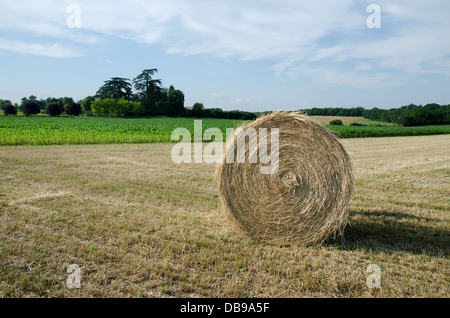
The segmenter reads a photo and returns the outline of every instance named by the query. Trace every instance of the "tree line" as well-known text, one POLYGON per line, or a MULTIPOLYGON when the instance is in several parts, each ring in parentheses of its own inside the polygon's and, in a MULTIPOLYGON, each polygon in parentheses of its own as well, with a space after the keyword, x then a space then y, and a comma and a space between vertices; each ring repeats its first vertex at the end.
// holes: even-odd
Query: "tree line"
POLYGON ((20 104, 14 103, 13 105, 10 100, 0 99, 0 107, 3 111, 5 115, 17 115, 17 111, 21 111, 25 116, 29 116, 44 113, 54 116, 58 116, 64 113, 68 115, 78 116, 82 113, 81 104, 76 102, 70 97, 62 97, 58 98, 50 97, 46 99, 40 99, 38 100, 36 96, 32 95, 31 96, 22 98, 20 104))
POLYGON ((172 85, 168 88, 162 86, 162 80, 153 78, 158 71, 157 69, 145 69, 132 80, 120 77, 114 77, 105 81, 93 96, 89 96, 76 102, 70 97, 39 99, 34 96, 22 98, 20 105, 14 105, 8 100, 0 100, 0 108, 3 109, 5 115, 15 115, 18 111, 22 111, 24 115, 29 116, 44 112, 52 116, 58 116, 64 113, 68 115, 107 116, 115 117, 136 116, 161 116, 184 117, 204 117, 251 120, 257 118, 255 113, 240 111, 224 111, 219 108, 205 109, 202 103, 196 103, 191 107, 185 108, 184 103, 185 99, 183 91, 176 89, 172 85))
MULTIPOLYGON (((34 95, 22 98, 20 105, 7 100, 0 99, 0 107, 6 115, 16 115, 18 111, 22 111, 25 116, 29 116, 41 113, 45 113, 51 116, 58 116, 62 114, 76 116, 80 115, 121 117, 132 116, 138 117, 145 116, 198 117, 248 120, 252 120, 269 112, 256 113, 236 110, 230 111, 224 111, 219 108, 205 109, 202 103, 196 103, 191 107, 184 107, 185 98, 183 92, 172 85, 168 88, 162 86, 162 80, 153 78, 158 69, 145 69, 132 80, 120 77, 114 77, 105 81, 93 96, 89 96, 76 102, 70 97, 39 99, 34 95)), ((386 109, 375 108, 367 109, 362 107, 350 108, 314 108, 301 110, 312 116, 339 116, 362 117, 372 120, 395 123, 405 126, 414 126, 450 124, 450 105, 441 105, 434 103, 423 106, 412 104, 398 108, 386 109)))
POLYGON ((412 104, 398 108, 386 109, 381 109, 376 107, 371 109, 364 109, 363 107, 351 108, 314 108, 302 110, 311 116, 339 116, 362 117, 372 120, 399 124, 405 126, 445 125, 446 124, 450 124, 450 105, 440 105, 436 103, 431 103, 423 106, 412 104))

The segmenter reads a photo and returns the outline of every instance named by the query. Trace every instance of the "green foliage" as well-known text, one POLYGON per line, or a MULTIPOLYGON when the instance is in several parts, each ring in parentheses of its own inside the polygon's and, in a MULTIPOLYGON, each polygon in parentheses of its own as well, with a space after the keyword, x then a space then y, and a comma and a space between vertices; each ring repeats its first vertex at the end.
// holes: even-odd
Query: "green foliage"
POLYGON ((95 116, 108 116, 113 117, 136 116, 141 116, 144 114, 145 110, 140 102, 131 102, 123 98, 118 99, 108 98, 95 100, 91 105, 92 114, 95 116))
MULTIPOLYGON (((155 117, 147 118, 120 118, 98 117, 72 117, 64 116, 60 117, 38 116, 29 117, 21 116, 0 116, 0 145, 16 145, 83 144, 128 143, 171 142, 171 135, 173 130, 180 127, 185 127, 194 135, 194 118, 155 117)), ((333 133, 342 138, 405 136, 440 134, 450 134, 450 125, 441 125, 437 126, 409 127, 394 126, 376 127, 366 126, 362 127, 354 126, 327 126, 333 133)), ((209 128, 216 127, 222 131, 224 138, 226 135, 226 128, 235 128, 245 123, 241 120, 202 118, 202 125, 203 131, 209 128)))
POLYGON ((342 120, 337 119, 335 120, 330 121, 329 125, 341 125, 342 127, 343 123, 342 120))
POLYGON ((23 106, 28 103, 32 103, 36 104, 39 109, 39 113, 41 110, 45 110, 46 106, 46 102, 43 100, 42 99, 38 100, 36 96, 32 95, 27 98, 28 97, 23 97, 21 100, 21 104, 19 108, 21 110, 23 110, 23 106))
POLYGON ((235 110, 229 111, 223 111, 222 109, 218 108, 204 109, 200 110, 200 105, 202 106, 204 105, 200 103, 195 103, 191 110, 185 112, 185 116, 189 117, 210 118, 230 119, 237 120, 254 120, 259 116, 255 113, 235 110))
POLYGON ((358 117, 362 117, 365 110, 363 107, 351 108, 341 108, 338 107, 334 108, 315 108, 303 110, 310 116, 339 116, 358 117))
POLYGON ((136 116, 144 116, 146 111, 144 105, 140 102, 133 102, 132 111, 133 115, 136 116))
POLYGON ((433 103, 424 106, 420 105, 419 106, 412 104, 398 108, 388 109, 390 110, 375 108, 371 110, 366 110, 363 115, 364 117, 372 120, 390 122, 400 124, 404 126, 415 126, 438 125, 443 125, 450 124, 450 105, 441 105, 433 103))
POLYGON ((105 81, 103 86, 100 87, 96 94, 96 97, 102 99, 108 98, 112 98, 117 99, 124 98, 131 101, 132 95, 132 86, 127 78, 114 77, 109 80, 105 81))
POLYGON ((93 109, 92 103, 98 102, 90 100, 90 109, 86 106, 87 113, 99 116, 113 116, 117 117, 128 116, 147 116, 151 115, 182 116, 185 114, 184 101, 184 92, 175 89, 172 85, 169 89, 165 88, 161 88, 162 82, 160 79, 154 79, 153 75, 159 70, 155 69, 144 69, 132 82, 137 93, 132 93, 132 86, 129 79, 116 77, 104 82, 104 85, 96 92, 96 97, 105 102, 99 102, 93 109), (136 104, 130 105, 123 102, 114 103, 111 101, 105 101, 109 99, 119 100, 123 98, 131 102, 140 102, 141 105, 136 104))
POLYGON ((374 108, 366 111, 363 107, 353 108, 313 108, 304 111, 311 116, 340 116, 363 117, 371 120, 399 124, 405 126, 443 125, 450 124, 450 105, 440 105, 435 103, 431 103, 424 106, 420 105, 419 106, 412 104, 398 108, 386 109, 374 108))
POLYGON ((82 112, 87 115, 92 115, 91 106, 91 102, 92 104, 95 100, 95 97, 93 96, 86 96, 88 97, 84 98, 81 104, 82 112))
POLYGON ((184 93, 181 91, 176 89, 172 86, 170 86, 169 90, 164 90, 162 94, 166 94, 162 100, 159 104, 160 114, 167 116, 183 116, 185 112, 184 103, 184 93))
POLYGON ((202 103, 198 103, 198 102, 194 104, 191 111, 191 115, 194 117, 203 117, 205 108, 204 109, 204 105, 202 103))
POLYGON ((141 101, 144 107, 145 111, 144 113, 151 115, 152 114, 156 114, 157 104, 161 99, 161 89, 162 81, 159 79, 153 79, 153 75, 159 71, 156 69, 146 69, 141 72, 137 77, 133 79, 133 83, 134 87, 137 92, 136 96, 139 101, 141 101))
POLYGON ((113 108, 116 103, 116 100, 112 98, 102 98, 104 99, 99 99, 91 103, 91 107, 92 113, 95 116, 111 116, 113 108))
POLYGON ((74 103, 74 101, 72 97, 62 97, 58 99, 63 106, 63 112, 64 110, 69 104, 74 103))
POLYGON ((84 112, 89 115, 100 116, 111 116, 115 117, 130 116, 156 116, 160 115, 177 117, 181 116, 246 120, 256 119, 257 115, 251 112, 235 111, 223 111, 217 108, 213 109, 204 109, 204 107, 195 107, 192 111, 187 111, 184 106, 185 97, 183 92, 171 86, 169 88, 161 87, 162 83, 161 79, 154 79, 153 75, 159 71, 156 69, 144 69, 132 82, 136 92, 133 93, 128 79, 115 77, 105 83, 97 92, 96 97, 102 102, 91 100, 89 102, 89 107, 83 107, 84 112), (130 107, 126 104, 113 102, 123 97, 127 100, 141 103, 141 105, 135 104, 130 107))
POLYGON ((117 117, 132 116, 133 114, 133 103, 128 101, 123 98, 122 98, 118 100, 117 100, 112 111, 112 116, 117 117))

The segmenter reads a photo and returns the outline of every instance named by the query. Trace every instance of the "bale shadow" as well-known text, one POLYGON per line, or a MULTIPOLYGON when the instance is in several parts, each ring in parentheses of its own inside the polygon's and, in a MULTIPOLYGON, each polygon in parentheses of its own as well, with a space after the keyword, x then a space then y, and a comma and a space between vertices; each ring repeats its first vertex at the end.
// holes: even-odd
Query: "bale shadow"
POLYGON ((345 228, 343 236, 336 238, 330 238, 324 243, 329 246, 333 246, 345 250, 360 250, 362 249, 389 252, 406 252, 421 255, 441 256, 450 257, 450 231, 442 228, 439 224, 442 220, 435 219, 397 212, 387 211, 361 212, 359 211, 351 211, 350 216, 350 224, 345 228))

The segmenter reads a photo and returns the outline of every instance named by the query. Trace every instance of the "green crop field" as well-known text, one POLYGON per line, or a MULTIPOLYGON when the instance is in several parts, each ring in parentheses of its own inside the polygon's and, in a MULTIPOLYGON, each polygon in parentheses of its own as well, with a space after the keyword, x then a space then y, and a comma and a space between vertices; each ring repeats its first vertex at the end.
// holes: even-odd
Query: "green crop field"
MULTIPOLYGON (((186 118, 157 117, 147 118, 118 118, 96 117, 48 117, 44 116, 28 117, 0 117, 0 145, 40 145, 63 144, 97 144, 130 143, 169 142, 174 129, 181 127, 186 128, 193 134, 194 130, 194 118, 186 118)), ((236 128, 244 122, 237 120, 215 119, 204 119, 201 120, 203 131, 209 128, 216 127, 225 133, 226 128, 236 128)))
POLYGON ((377 137, 407 136, 433 135, 446 134, 450 134, 450 125, 436 125, 432 126, 405 127, 401 126, 326 126, 339 136, 343 138, 354 138, 377 137))
MULTIPOLYGON (((187 128, 193 135, 194 131, 194 118, 151 117, 147 118, 117 118, 95 117, 60 117, 38 116, 29 117, 19 116, 0 116, 0 145, 41 145, 64 144, 98 144, 133 143, 170 142, 173 130, 180 127, 187 128)), ((404 136, 450 134, 450 125, 414 127, 386 126, 382 127, 368 126, 325 126, 342 138, 369 137, 404 136)), ((226 128, 235 128, 241 125, 244 121, 234 120, 201 118, 203 131, 211 127, 219 128, 225 136, 226 128)))

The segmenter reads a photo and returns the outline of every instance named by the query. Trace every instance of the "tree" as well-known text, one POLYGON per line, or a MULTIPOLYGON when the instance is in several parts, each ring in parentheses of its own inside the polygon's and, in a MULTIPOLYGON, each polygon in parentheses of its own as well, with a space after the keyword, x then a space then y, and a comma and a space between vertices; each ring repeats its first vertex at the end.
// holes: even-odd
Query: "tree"
POLYGON ((343 125, 343 124, 342 120, 336 119, 331 121, 330 121, 329 125, 343 125))
POLYGON ((96 93, 96 95, 99 99, 110 98, 118 99, 123 98, 130 100, 132 99, 132 87, 127 78, 114 77, 104 82, 105 83, 96 93))
POLYGON ((116 100, 112 98, 106 98, 102 99, 98 99, 92 103, 91 102, 91 106, 92 114, 95 116, 112 116, 112 115, 115 103, 116 105, 116 100))
POLYGON ((36 96, 32 95, 31 95, 27 98, 28 97, 23 97, 21 100, 21 104, 23 105, 28 102, 33 102, 37 104, 40 110, 45 110, 46 108, 46 101, 42 99, 38 100, 36 96))
POLYGON ((135 101, 134 103, 133 101, 132 111, 132 115, 135 116, 144 116, 146 111, 144 106, 143 106, 141 102, 139 102, 135 101))
POLYGON ((185 115, 184 100, 184 94, 181 90, 177 90, 171 85, 169 89, 165 88, 161 89, 161 95, 160 99, 157 104, 158 114, 166 116, 180 116, 185 115))
POLYGON ((26 117, 27 116, 34 115, 40 113, 40 109, 37 103, 32 101, 28 102, 27 102, 22 106, 22 110, 26 117))
POLYGON ((88 97, 84 98, 81 104, 81 106, 83 113, 87 115, 91 115, 92 114, 91 107, 92 102, 96 101, 94 96, 86 96, 88 97))
POLYGON ((77 116, 81 115, 82 111, 81 106, 79 103, 72 103, 68 104, 65 110, 66 114, 72 116, 77 116))
MULTIPOLYGON (((204 111, 206 114, 207 115, 203 117, 218 118, 225 118, 226 116, 226 115, 222 109, 218 108, 213 108, 211 109, 205 109, 204 111)), ((197 102, 196 104, 198 104, 197 102)), ((194 105, 195 107, 195 104, 194 105)))
POLYGON ((184 104, 184 94, 181 90, 177 90, 172 86, 171 85, 169 89, 168 100, 169 112, 170 116, 179 116, 184 115, 185 111, 184 104))
POLYGON ((133 79, 133 83, 135 90, 139 93, 140 99, 148 114, 153 114, 157 113, 156 108, 157 103, 160 98, 161 88, 162 83, 160 79, 153 79, 153 75, 159 70, 155 69, 144 69, 137 77, 133 79))
POLYGON ((160 89, 158 100, 156 103, 156 105, 154 113, 157 114, 165 114, 165 109, 167 108, 168 100, 169 89, 164 87, 160 89))
POLYGON ((48 97, 45 101, 46 105, 46 110, 48 106, 52 104, 57 104, 60 109, 60 113, 64 112, 64 105, 61 98, 48 97))
POLYGON ((27 98, 28 97, 23 97, 21 100, 23 105, 24 104, 28 102, 35 102, 37 101, 37 97, 33 95, 31 95, 27 98))
POLYGON ((201 103, 195 103, 192 108, 192 115, 195 117, 203 117, 204 107, 205 106, 201 103))
POLYGON ((49 104, 46 108, 46 114, 50 115, 51 116, 57 116, 61 115, 62 112, 60 106, 59 107, 58 103, 51 103, 53 104, 49 104))
POLYGON ((108 98, 95 100, 91 105, 93 115, 98 116, 111 116, 115 117, 132 116, 141 116, 144 110, 142 104, 139 102, 131 102, 123 98, 118 99, 108 98))
POLYGON ((62 97, 58 99, 60 100, 62 105, 63 105, 63 107, 62 111, 64 112, 66 108, 69 104, 74 103, 74 102, 73 98, 69 97, 62 97))
POLYGON ((13 104, 7 104, 9 105, 4 105, 2 108, 3 111, 5 116, 12 115, 17 115, 17 108, 12 105, 13 104))
POLYGON ((2 108, 8 105, 12 105, 12 102, 10 100, 4 99, 6 100, 0 99, 0 109, 4 109, 2 108))

